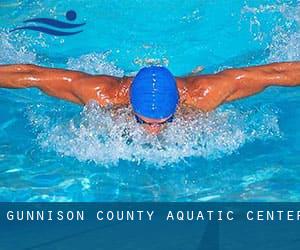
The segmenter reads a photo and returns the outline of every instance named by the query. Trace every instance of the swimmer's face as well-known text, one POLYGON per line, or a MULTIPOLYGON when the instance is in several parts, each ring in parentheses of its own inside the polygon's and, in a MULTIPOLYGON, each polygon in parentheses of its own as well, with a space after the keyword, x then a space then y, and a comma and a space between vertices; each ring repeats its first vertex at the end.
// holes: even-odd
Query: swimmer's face
POLYGON ((164 126, 166 122, 167 121, 168 121, 170 117, 162 119, 157 119, 149 118, 139 115, 135 114, 137 118, 142 121, 143 122, 141 122, 144 129, 148 132, 153 135, 156 135, 160 133, 164 126))

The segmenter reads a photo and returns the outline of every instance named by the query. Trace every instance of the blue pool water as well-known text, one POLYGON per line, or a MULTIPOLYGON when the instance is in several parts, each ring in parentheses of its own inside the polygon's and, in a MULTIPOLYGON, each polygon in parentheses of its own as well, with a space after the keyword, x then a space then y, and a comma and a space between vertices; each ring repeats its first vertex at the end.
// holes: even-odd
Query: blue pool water
MULTIPOLYGON (((92 102, 82 107, 44 95, 36 89, 16 90, 0 89, 0 201, 253 201, 300 201, 300 135, 299 130, 300 118, 300 88, 270 88, 256 96, 224 105, 207 116, 192 110, 187 117, 180 116, 158 137, 149 136, 129 117, 130 107, 117 110, 102 109, 92 102)), ((1 0, 0 5, 0 64, 21 63, 32 63, 47 66, 80 70, 92 73, 121 76, 125 74, 133 75, 140 67, 153 63, 165 65, 177 76, 186 75, 199 65, 205 66, 204 73, 212 73, 226 68, 300 59, 300 1, 238 0, 229 3, 225 0, 196 1, 164 0, 159 1, 141 0, 118 1, 110 0, 94 1, 90 0, 50 1, 1 0), (66 37, 56 37, 28 30, 8 32, 13 29, 24 25, 23 21, 30 18, 45 17, 66 21, 65 15, 68 10, 75 10, 78 16, 74 23, 86 23, 79 34, 66 37)))

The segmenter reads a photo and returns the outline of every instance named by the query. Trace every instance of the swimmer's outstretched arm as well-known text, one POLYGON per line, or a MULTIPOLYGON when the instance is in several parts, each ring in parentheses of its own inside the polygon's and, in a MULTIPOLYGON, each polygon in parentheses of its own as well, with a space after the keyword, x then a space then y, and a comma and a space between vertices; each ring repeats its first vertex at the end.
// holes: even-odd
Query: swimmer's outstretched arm
POLYGON ((269 86, 287 86, 291 87, 300 85, 300 62, 286 62, 284 63, 274 63, 266 65, 234 69, 225 70, 213 75, 206 75, 191 77, 187 77, 185 80, 186 86, 185 103, 207 112, 212 110, 219 106, 220 104, 253 95, 262 91, 269 86))
POLYGON ((120 83, 126 82, 126 78, 120 78, 109 76, 102 76, 100 75, 96 76, 76 71, 49 68, 28 64, 18 64, 14 65, 0 65, 0 88, 29 88, 33 87, 38 88, 49 95, 76 103, 80 104, 84 104, 93 99, 99 102, 99 104, 104 106, 109 103, 114 104, 122 104, 122 102, 126 101, 119 92, 122 86, 120 83))

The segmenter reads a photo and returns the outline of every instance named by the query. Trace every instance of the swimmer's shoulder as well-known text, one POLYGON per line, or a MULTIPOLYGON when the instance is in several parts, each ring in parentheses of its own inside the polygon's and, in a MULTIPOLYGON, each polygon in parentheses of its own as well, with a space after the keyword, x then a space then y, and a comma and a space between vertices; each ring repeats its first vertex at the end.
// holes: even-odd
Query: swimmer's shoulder
POLYGON ((208 112, 213 110, 225 101, 228 96, 234 91, 234 84, 232 84, 232 77, 225 74, 208 74, 210 75, 192 76, 177 79, 178 88, 180 93, 181 103, 184 105, 194 108, 199 109, 205 112, 208 112))
POLYGON ((181 104, 189 105, 193 106, 194 100, 195 95, 200 93, 198 92, 205 92, 213 83, 214 82, 208 80, 210 79, 205 75, 200 76, 176 77, 176 81, 180 96, 180 100, 181 104))
POLYGON ((128 104, 129 99, 128 96, 128 92, 131 81, 130 77, 123 77, 123 78, 105 75, 88 75, 88 76, 80 79, 73 84, 73 90, 76 94, 82 101, 83 105, 84 104, 91 100, 96 100, 100 106, 115 105, 122 105, 128 104))

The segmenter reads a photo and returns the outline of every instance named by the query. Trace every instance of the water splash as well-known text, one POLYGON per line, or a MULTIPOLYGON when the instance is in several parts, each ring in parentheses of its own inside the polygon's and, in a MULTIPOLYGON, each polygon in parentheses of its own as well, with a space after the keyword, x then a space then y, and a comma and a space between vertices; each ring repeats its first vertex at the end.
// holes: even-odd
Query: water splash
POLYGON ((207 159, 214 159, 235 153, 246 143, 256 140, 264 140, 280 137, 277 113, 270 108, 259 112, 252 110, 245 111, 237 110, 232 107, 206 114, 194 111, 181 109, 174 122, 167 125, 163 132, 157 136, 150 135, 138 124, 132 118, 132 111, 128 108, 114 109, 110 108, 102 109, 93 101, 86 105, 80 115, 69 119, 54 121, 57 116, 66 117, 54 109, 51 114, 39 116, 41 107, 31 107, 28 112, 28 117, 37 134, 37 140, 40 146, 46 150, 54 151, 61 155, 74 157, 81 161, 92 161, 106 166, 115 165, 121 160, 162 166, 169 165, 183 161, 189 157, 203 157, 207 159))
POLYGON ((285 11, 285 9, 289 6, 286 4, 280 4, 282 5, 276 4, 270 4, 262 5, 262 4, 257 7, 252 7, 247 5, 246 4, 242 10, 242 14, 247 13, 251 13, 255 15, 266 12, 281 12, 285 11))
POLYGON ((199 21, 203 19, 203 17, 202 17, 199 9, 198 8, 194 10, 193 10, 191 14, 183 15, 185 16, 181 17, 181 22, 186 23, 194 23, 199 21))
POLYGON ((16 36, 11 36, 7 33, 9 32, 1 31, 0 32, 0 64, 4 64, 23 63, 35 63, 36 61, 36 54, 28 49, 26 46, 19 42, 18 41, 18 37, 20 36, 14 35, 16 36))
POLYGON ((79 58, 70 58, 67 63, 67 66, 69 69, 82 71, 93 74, 103 74, 117 76, 121 77, 124 76, 124 71, 116 66, 115 66, 113 62, 109 62, 107 58, 109 56, 110 52, 111 51, 106 51, 108 52, 100 53, 92 53, 80 56, 79 58))
POLYGON ((300 60, 300 6, 295 7, 289 7, 283 8, 281 12, 286 19, 287 20, 286 27, 276 26, 274 27, 272 41, 269 47, 270 51, 270 55, 268 61, 270 62, 283 61, 287 61, 300 60))
POLYGON ((269 56, 266 61, 268 63, 282 61, 291 61, 300 59, 300 6, 291 6, 283 2, 279 2, 271 5, 260 5, 257 7, 251 7, 247 5, 243 8, 241 14, 251 14, 250 21, 250 31, 253 35, 255 40, 262 41, 267 38, 271 36, 271 40, 268 46, 269 52, 269 56), (263 14, 267 14, 272 13, 278 14, 282 17, 277 20, 279 21, 272 30, 267 29, 269 34, 265 34, 262 30, 262 25, 266 25, 268 24, 261 19, 263 14))
POLYGON ((161 58, 141 58, 137 57, 139 58, 135 58, 133 62, 137 65, 141 67, 144 67, 152 65, 163 66, 167 67, 169 63, 169 60, 166 58, 165 57, 161 58))

